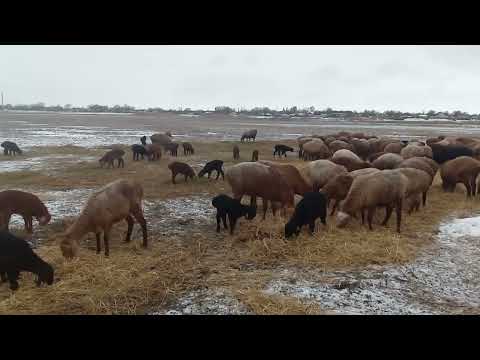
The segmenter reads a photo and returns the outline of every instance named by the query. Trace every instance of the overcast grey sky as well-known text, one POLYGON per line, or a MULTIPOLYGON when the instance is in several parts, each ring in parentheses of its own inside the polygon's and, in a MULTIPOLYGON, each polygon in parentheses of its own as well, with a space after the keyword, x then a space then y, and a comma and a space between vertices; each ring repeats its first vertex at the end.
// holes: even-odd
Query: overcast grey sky
POLYGON ((0 90, 5 91, 5 103, 20 104, 44 102, 50 105, 129 104, 138 108, 149 107, 175 108, 179 107, 212 108, 217 105, 241 107, 267 106, 280 109, 284 106, 313 106, 317 108, 395 110, 413 111, 430 110, 458 110, 480 113, 480 46, 228 46, 21 46, 0 46, 0 90))

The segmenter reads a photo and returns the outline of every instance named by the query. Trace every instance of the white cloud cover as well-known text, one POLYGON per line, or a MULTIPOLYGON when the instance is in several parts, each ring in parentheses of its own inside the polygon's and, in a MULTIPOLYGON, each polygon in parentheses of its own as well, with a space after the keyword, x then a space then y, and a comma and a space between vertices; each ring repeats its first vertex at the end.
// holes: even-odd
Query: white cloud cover
POLYGON ((0 90, 4 91, 6 103, 17 104, 44 102, 50 105, 129 104, 140 108, 149 107, 177 108, 181 106, 195 108, 212 108, 217 105, 241 107, 268 106, 276 109, 285 106, 314 106, 320 109, 328 107, 359 110, 372 109, 381 111, 390 109, 407 111, 438 110, 460 110, 479 114, 480 46, 268 46, 161 46, 157 45, 145 46, 46 46, 0 45, 0 90))

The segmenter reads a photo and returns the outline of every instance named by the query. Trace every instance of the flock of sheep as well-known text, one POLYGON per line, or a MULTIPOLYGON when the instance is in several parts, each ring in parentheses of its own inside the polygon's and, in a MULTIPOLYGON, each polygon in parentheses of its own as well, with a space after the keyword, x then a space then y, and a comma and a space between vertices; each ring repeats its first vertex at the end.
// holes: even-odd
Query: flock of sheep
MULTIPOLYGON (((327 210, 332 202, 331 216, 338 209, 336 225, 343 228, 352 217, 360 215, 364 224, 366 211, 368 226, 372 230, 372 220, 377 207, 385 207, 386 215, 382 224, 386 226, 395 208, 397 221, 396 232, 401 230, 402 210, 405 206, 409 213, 426 205, 427 193, 439 168, 444 191, 454 191, 457 182, 465 185, 468 198, 478 193, 476 181, 480 168, 480 162, 476 158, 480 153, 480 140, 467 137, 439 137, 411 142, 366 135, 362 133, 341 132, 336 134, 298 137, 299 157, 308 162, 302 170, 293 165, 258 159, 258 151, 254 151, 251 161, 238 163, 227 168, 224 173, 222 160, 210 160, 199 173, 198 177, 215 172, 229 183, 234 197, 223 194, 213 197, 212 204, 217 210, 217 233, 221 224, 233 234, 236 222, 242 216, 252 220, 256 215, 257 197, 262 198, 264 220, 270 203, 274 217, 280 207, 286 215, 286 208, 294 208, 293 214, 285 225, 285 238, 299 233, 303 225, 308 225, 311 233, 315 231, 315 222, 318 218, 326 225, 327 210), (250 205, 243 205, 240 201, 244 195, 250 196, 250 205), (298 195, 303 198, 295 205, 294 195, 298 195)), ((130 241, 135 220, 140 224, 143 234, 143 248, 148 246, 147 224, 142 211, 143 187, 137 181, 118 179, 92 194, 77 219, 60 237, 60 247, 64 257, 72 258, 78 255, 80 241, 88 232, 96 235, 97 253, 101 252, 101 234, 103 233, 104 254, 108 257, 110 232, 115 223, 126 221, 128 226, 124 241, 130 241)), ((32 219, 36 218, 42 226, 52 219, 45 205, 33 194, 14 190, 0 191, 0 273, 2 281, 9 281, 11 290, 17 290, 19 271, 29 271, 38 275, 37 284, 53 282, 53 268, 38 257, 26 242, 7 231, 12 214, 20 214, 24 219, 27 232, 32 233, 32 219)), ((140 143, 132 146, 133 159, 137 161, 145 156, 152 161, 161 159, 162 150, 176 157, 178 144, 172 141, 171 133, 151 135, 152 144, 147 144, 145 135, 140 143)), ((178 174, 184 175, 185 181, 196 176, 195 171, 186 163, 173 161, 168 166, 172 173, 172 184, 178 174)), ((124 165, 123 157, 125 153, 121 148, 113 148, 100 159, 100 165, 109 164, 112 168, 116 159, 119 167, 124 165)), ((21 152, 15 143, 3 142, 5 156, 21 152)), ((294 149, 282 144, 276 144, 273 155, 281 157, 294 149)), ((257 129, 243 133, 241 140, 256 139, 257 129)), ((194 154, 193 145, 183 142, 184 155, 194 154)), ((239 148, 236 144, 233 149, 233 159, 239 159, 239 148)))

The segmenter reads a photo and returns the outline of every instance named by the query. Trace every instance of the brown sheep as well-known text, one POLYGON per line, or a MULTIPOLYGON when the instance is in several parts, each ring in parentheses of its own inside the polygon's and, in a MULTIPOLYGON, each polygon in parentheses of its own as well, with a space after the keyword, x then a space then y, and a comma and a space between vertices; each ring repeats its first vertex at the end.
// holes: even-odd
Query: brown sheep
POLYGON ((179 144, 177 143, 172 142, 163 145, 164 151, 165 153, 170 152, 170 155, 176 157, 178 154, 178 150, 179 144))
POLYGON ((112 167, 113 169, 114 165, 114 160, 118 160, 118 164, 117 166, 119 169, 121 165, 122 169, 124 167, 124 163, 123 156, 125 155, 125 151, 121 149, 115 149, 108 151, 99 161, 101 167, 103 168, 105 164, 108 164, 108 168, 112 167))
POLYGON ((251 139, 254 142, 257 135, 257 131, 256 129, 252 129, 244 132, 241 137, 241 142, 245 141, 243 140, 247 140, 251 139))
POLYGON ((298 138, 297 137, 297 142, 299 146, 299 158, 303 158, 303 145, 308 142, 312 140, 313 139, 312 137, 302 136, 298 138))
POLYGON ((370 153, 372 154, 377 153, 382 151, 383 150, 379 150, 381 143, 380 139, 376 138, 371 138, 367 140, 370 146, 370 153))
POLYGON ((152 142, 152 143, 156 143, 162 145, 162 146, 168 144, 172 142, 171 136, 170 136, 167 134, 154 134, 150 137, 152 142))
POLYGON ((147 144, 145 147, 146 150, 146 154, 150 162, 151 161, 160 160, 162 156, 162 148, 159 144, 153 143, 151 144, 147 144))
POLYGON ((79 245, 79 241, 87 234, 92 232, 96 234, 97 255, 101 250, 101 243, 100 236, 103 231, 104 235, 105 256, 109 256, 109 244, 110 232, 113 225, 123 220, 127 221, 128 227, 125 241, 129 242, 132 234, 134 223, 134 218, 141 225, 143 234, 143 247, 146 248, 148 244, 147 235, 147 225, 143 215, 142 207, 143 189, 139 183, 131 180, 120 179, 107 185, 91 195, 76 221, 60 237, 60 246, 63 256, 67 258, 72 258, 78 255, 79 245))
POLYGON ((254 150, 252 153, 252 160, 250 161, 254 162, 258 161, 258 157, 259 153, 258 150, 254 150))
POLYGON ((317 191, 325 185, 329 180, 337 175, 342 174, 346 174, 347 170, 344 166, 338 165, 328 160, 319 160, 310 162, 304 170, 305 178, 312 187, 313 191, 317 191))
POLYGON ((353 145, 354 149, 354 153, 358 155, 362 160, 366 160, 369 154, 371 154, 370 144, 369 144, 368 140, 364 139, 353 138, 350 140, 350 144, 353 145))
POLYGON ((336 139, 336 138, 332 136, 326 136, 324 139, 324 143, 328 146, 330 146, 331 143, 337 140, 336 139))
POLYGON ((288 184, 295 194, 302 196, 307 192, 311 192, 312 188, 305 180, 299 171, 295 166, 288 164, 280 164, 269 161, 264 160, 260 160, 259 163, 275 168, 284 178, 288 184))
POLYGON ((192 144, 187 142, 183 142, 182 145, 184 151, 184 155, 193 155, 194 153, 194 149, 192 144))
POLYGON ((240 151, 238 146, 236 145, 234 145, 233 150, 233 158, 234 160, 238 160, 240 157, 240 151))
POLYGON ((444 137, 446 136, 437 136, 439 137, 431 138, 426 139, 426 144, 429 146, 434 143, 436 143, 446 138, 444 137))
POLYGON ((432 158, 433 156, 432 150, 430 146, 424 145, 425 146, 411 145, 410 144, 408 145, 402 149, 400 154, 404 159, 408 159, 414 157, 421 157, 423 156, 432 158))
POLYGON ((353 151, 354 149, 352 145, 343 141, 337 140, 336 140, 329 143, 328 146, 331 152, 334 153, 339 150, 343 149, 347 149, 348 150, 353 151))
POLYGON ((384 151, 384 152, 389 153, 391 153, 400 154, 402 149, 403 149, 404 145, 402 142, 398 141, 399 142, 392 142, 385 146, 384 151))
POLYGON ((377 152, 372 154, 368 156, 367 160, 371 163, 373 163, 376 159, 385 154, 387 154, 388 153, 381 151, 383 152, 377 152))
POLYGON ((432 182, 437 170, 432 167, 427 161, 425 161, 426 157, 414 157, 402 161, 397 167, 398 168, 412 168, 422 170, 428 173, 432 179, 432 182))
POLYGON ((381 225, 386 225, 391 215, 393 209, 395 206, 397 218, 397 232, 400 232, 402 212, 402 206, 405 196, 408 184, 408 179, 402 174, 393 170, 385 170, 368 175, 360 176, 354 179, 348 194, 341 207, 341 211, 337 215, 337 227, 344 227, 352 215, 367 208, 368 212, 367 217, 369 228, 372 231, 372 222, 374 213, 377 206, 385 206, 387 210, 385 218, 381 225))
POLYGON ((167 166, 171 170, 172 174, 172 183, 176 185, 175 179, 178 174, 181 174, 185 176, 185 183, 189 177, 192 181, 195 176, 196 176, 195 172, 191 166, 187 164, 182 162, 174 161, 167 166))
POLYGON ((11 217, 14 214, 22 216, 24 220, 25 229, 29 235, 33 233, 33 218, 34 216, 42 227, 51 221, 51 216, 47 208, 41 200, 35 195, 30 193, 14 190, 0 191, 0 229, 8 231, 11 217))
POLYGON ((433 181, 433 179, 430 174, 422 170, 414 168, 399 168, 394 170, 404 175, 409 179, 405 197, 415 196, 422 193, 423 206, 426 206, 427 193, 433 181))
POLYGON ((243 162, 230 167, 225 171, 225 176, 232 189, 234 198, 241 201, 242 195, 249 195, 251 198, 251 204, 256 206, 256 197, 261 197, 263 204, 263 219, 265 219, 268 203, 268 201, 280 203, 286 214, 286 207, 294 207, 294 193, 284 178, 276 168, 257 162, 243 162))
POLYGON ((382 155, 372 162, 372 166, 380 170, 393 169, 397 167, 402 161, 404 161, 403 157, 397 154, 393 153, 387 153, 383 155, 382 155))
POLYGON ((321 192, 325 194, 328 200, 327 204, 327 208, 331 200, 335 200, 332 210, 330 215, 333 215, 339 203, 346 198, 347 195, 354 178, 361 176, 370 174, 381 171, 374 168, 365 168, 363 169, 356 170, 346 174, 341 174, 334 177, 328 181, 326 185, 322 187, 321 192))
POLYGON ((480 161, 467 156, 463 156, 450 160, 443 164, 440 169, 440 173, 442 180, 442 186, 445 192, 454 192, 457 183, 463 183, 467 190, 467 197, 475 196, 476 190, 476 181, 478 174, 480 171, 480 161))
POLYGON ((337 164, 345 167, 348 171, 352 171, 360 169, 372 167, 369 163, 361 160, 358 156, 349 150, 341 149, 334 153, 332 157, 331 161, 337 164))
POLYGON ((304 143, 302 148, 303 160, 312 160, 325 159, 331 157, 331 152, 325 144, 321 139, 314 139, 310 141, 305 143, 304 143))

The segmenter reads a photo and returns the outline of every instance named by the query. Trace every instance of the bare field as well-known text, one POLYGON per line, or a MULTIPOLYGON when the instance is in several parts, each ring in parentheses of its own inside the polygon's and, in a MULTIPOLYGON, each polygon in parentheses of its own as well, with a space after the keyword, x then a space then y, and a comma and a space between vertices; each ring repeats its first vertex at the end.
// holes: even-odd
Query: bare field
MULTIPOLYGON (((477 236, 456 237, 442 229, 456 217, 475 215, 480 209, 479 200, 467 200, 462 186, 453 194, 442 193, 438 176, 430 192, 426 208, 411 216, 405 216, 401 235, 395 233, 393 219, 386 228, 376 223, 372 232, 354 221, 346 229, 336 229, 334 218, 328 218, 326 229, 320 224, 313 238, 304 230, 298 238, 287 241, 283 238, 283 226, 288 219, 268 213, 266 221, 261 221, 261 215, 252 221, 241 219, 234 236, 215 232, 215 214, 210 202, 213 195, 231 192, 227 182, 204 178, 185 183, 177 176, 177 185, 172 184, 167 165, 172 159, 164 155, 160 162, 132 161, 131 152, 127 149, 125 169, 100 169, 97 160, 106 150, 99 147, 122 142, 107 136, 108 141, 95 145, 97 140, 77 143, 65 141, 57 146, 31 145, 23 156, 14 158, 0 157, 0 189, 25 189, 38 195, 53 213, 52 223, 42 228, 35 224, 35 237, 39 239, 38 254, 55 266, 55 284, 49 287, 35 288, 32 275, 22 274, 19 291, 12 294, 5 284, 0 287, 0 313, 6 314, 264 314, 399 313, 478 313, 479 295, 475 277, 479 271, 476 263, 477 236), (139 248, 140 236, 135 225, 132 244, 124 244, 122 240, 126 227, 123 223, 116 226, 112 238, 110 258, 95 254, 94 236, 90 235, 83 243, 79 259, 67 261, 62 257, 55 238, 79 212, 92 191, 120 177, 135 179, 143 184, 145 192, 144 210, 148 225, 150 245, 148 250, 139 248), (443 292, 437 289, 444 284, 443 292)), ((225 161, 225 167, 231 166, 233 141, 221 141, 191 135, 196 155, 186 157, 179 152, 178 160, 191 164, 197 172, 209 160, 220 159, 225 161)), ((141 117, 140 135, 149 120, 156 131, 186 129, 190 127, 196 131, 218 132, 221 126, 227 131, 227 121, 188 119, 183 122, 141 117)), ((273 160, 273 146, 279 142, 297 147, 293 136, 276 141, 268 140, 240 144, 240 161, 249 161, 254 148, 260 151, 260 159, 273 160)), ((77 120, 84 125, 120 129, 133 126, 131 117, 125 115, 119 120, 77 120)), ((37 119, 54 127, 64 126, 59 119, 43 115, 37 119)), ((280 161, 305 166, 293 153, 280 161)), ((328 133, 336 130, 317 128, 302 132, 328 133)), ((0 139, 6 139, 5 123, 0 123, 0 139)), ((412 136, 424 136, 407 128, 402 131, 412 136)), ((279 133, 279 127, 272 126, 269 133, 279 133)), ((135 135, 129 144, 140 142, 135 135)), ((231 131, 234 135, 241 130, 241 126, 231 131)), ((24 234, 20 226, 14 232, 24 234)), ((14 217, 15 224, 23 224, 14 217)))

